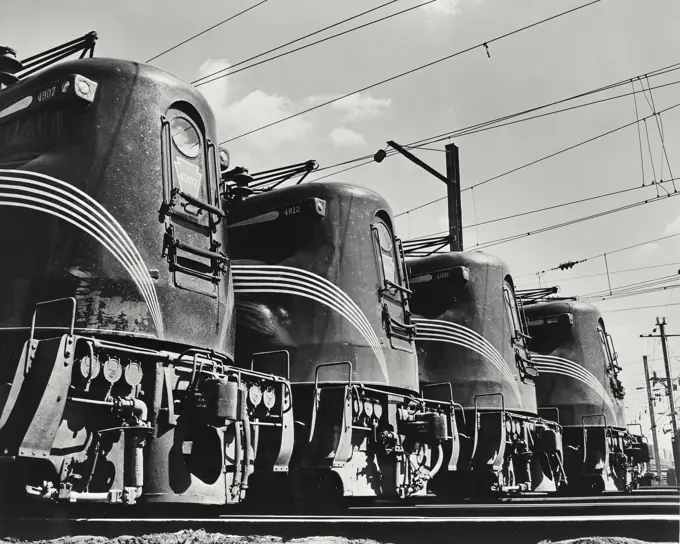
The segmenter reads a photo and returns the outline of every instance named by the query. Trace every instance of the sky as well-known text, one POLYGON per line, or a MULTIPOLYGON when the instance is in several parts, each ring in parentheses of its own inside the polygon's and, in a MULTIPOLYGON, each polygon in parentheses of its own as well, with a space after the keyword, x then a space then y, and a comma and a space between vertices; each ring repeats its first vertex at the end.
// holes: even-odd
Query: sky
MULTIPOLYGON (((655 118, 652 113, 680 103, 680 84, 636 94, 638 113, 632 96, 452 140, 460 147, 462 189, 628 123, 630 127, 462 193, 463 226, 630 188, 639 190, 464 229, 464 244, 467 251, 512 234, 522 234, 648 199, 647 204, 487 248, 509 264, 519 288, 559 284, 561 296, 579 296, 679 273, 680 236, 645 243, 680 232, 680 201, 656 196, 676 193, 671 181, 659 189, 652 184, 675 176, 680 177, 680 106, 655 118), (537 272, 604 253, 566 271, 537 272), (668 162, 664 157, 656 119, 660 118, 668 162)), ((675 0, 603 0, 597 4, 490 44, 488 55, 482 47, 226 144, 234 163, 254 171, 314 159, 323 167, 374 153, 389 140, 406 143, 499 117, 642 75, 680 61, 680 3, 675 0)), ((587 2, 571 0, 439 0, 368 27, 199 87, 211 102, 218 120, 220 142, 258 127, 587 2)), ((94 30, 98 32, 97 56, 144 61, 258 2, 254 0, 118 0, 114 2, 75 0, 0 0, 0 40, 25 57, 94 30)), ((388 1, 384 0, 271 0, 152 61, 188 82, 388 1)), ((650 369, 664 375, 659 339, 641 339, 638 335, 651 333, 657 316, 666 318, 669 333, 680 333, 680 292, 671 290, 597 302, 619 353, 629 420, 650 429, 641 355, 650 356, 650 369)), ((400 156, 327 178, 369 187, 387 197, 396 215, 446 195, 443 183, 400 156)), ((446 203, 442 201, 397 217, 397 233, 403 240, 447 229, 446 203)), ((334 33, 419 4, 426 0, 400 0, 329 32, 334 33)), ((441 172, 445 172, 444 141, 415 153, 441 172)), ((656 403, 661 447, 670 445, 668 405, 662 399, 656 403)), ((680 338, 670 338, 669 345, 675 381, 680 377, 680 338)), ((678 81, 678 72, 648 79, 652 87, 678 81)), ((632 84, 573 104, 629 92, 632 84)))

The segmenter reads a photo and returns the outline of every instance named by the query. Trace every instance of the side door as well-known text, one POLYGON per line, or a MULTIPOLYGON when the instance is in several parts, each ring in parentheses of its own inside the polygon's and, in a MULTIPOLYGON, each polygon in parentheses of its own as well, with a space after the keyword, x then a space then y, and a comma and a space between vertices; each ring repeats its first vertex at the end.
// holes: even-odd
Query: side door
POLYGON ((415 335, 415 327, 411 322, 411 315, 409 304, 411 292, 408 286, 408 282, 400 240, 395 239, 391 227, 383 218, 378 215, 373 220, 371 228, 380 281, 379 293, 383 314, 383 325, 393 348, 400 349, 411 352, 415 335))
POLYGON ((528 375, 531 378, 537 376, 537 372, 530 360, 527 347, 527 341, 529 337, 524 329, 524 324, 521 319, 517 300, 514 289, 508 278, 503 281, 503 293, 504 303, 510 326, 512 332, 511 341, 515 353, 516 363, 522 380, 524 381, 528 375))

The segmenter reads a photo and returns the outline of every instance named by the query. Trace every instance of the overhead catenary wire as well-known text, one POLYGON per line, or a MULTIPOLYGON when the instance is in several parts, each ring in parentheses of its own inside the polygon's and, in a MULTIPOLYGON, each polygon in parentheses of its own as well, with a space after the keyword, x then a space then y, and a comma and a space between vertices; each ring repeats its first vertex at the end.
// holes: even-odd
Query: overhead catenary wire
POLYGON ((439 0, 430 0, 358 26, 349 29, 296 48, 262 60, 235 70, 234 68, 241 66, 268 54, 332 28, 393 3, 400 0, 393 0, 379 6, 338 22, 334 24, 258 54, 190 82, 198 87, 243 71, 272 61, 309 48, 356 31, 365 28, 419 8, 439 0))
MULTIPOLYGON (((632 268, 610 271, 610 275, 641 271, 639 270, 646 270, 680 265, 680 262, 671 262, 673 263, 668 263, 653 265, 632 268)), ((560 279, 560 283, 602 276, 607 274, 605 273, 593 273, 595 274, 590 274, 567 278, 560 279)), ((536 272, 531 274, 525 274, 514 276, 517 279, 525 277, 535 276, 536 272)))
POLYGON ((662 195, 618 207, 575 219, 560 223, 551 225, 527 232, 508 236, 480 244, 475 246, 475 249, 482 249, 537 235, 542 233, 587 221, 593 219, 616 213, 640 206, 646 205, 666 199, 680 196, 680 193, 672 193, 668 195, 662 195))
MULTIPOLYGON (((460 190, 463 192, 481 186, 505 176, 515 173, 519 171, 577 148, 630 127, 648 119, 674 109, 680 105, 680 102, 674 105, 652 114, 644 118, 627 123, 567 147, 511 169, 502 173, 473 184, 460 190)), ((446 200, 448 196, 444 196, 432 200, 396 214, 396 218, 406 213, 415 211, 438 202, 446 200)))
MULTIPOLYGON (((548 116, 606 102, 612 100, 626 97, 635 94, 645 92, 641 90, 637 90, 633 92, 622 94, 569 107, 538 115, 494 125, 489 122, 460 129, 450 136, 458 138, 482 132, 537 119, 548 116)), ((317 169, 315 173, 324 171, 351 164, 354 165, 322 176, 308 179, 311 181, 318 181, 364 166, 376 163, 373 159, 373 155, 366 155, 317 169)), ((421 145, 430 145, 429 142, 425 144, 419 144, 416 142, 409 144, 402 146, 407 149, 421 149, 421 145)), ((662 88, 680 84, 679 80, 654 87, 654 89, 662 88)), ((411 211, 434 203, 445 199, 439 198, 411 210, 411 211)), ((395 150, 387 151, 386 159, 392 157, 398 154, 395 150)), ((680 69, 680 64, 673 66, 668 72, 680 69)), ((506 117, 517 117, 525 114, 525 111, 506 117)), ((540 109, 554 105, 554 103, 535 108, 540 109)))
MULTIPOLYGON (((626 251, 649 244, 662 241, 680 236, 680 232, 648 240, 613 250, 605 251, 609 255, 626 251)), ((586 262, 604 256, 605 252, 580 259, 579 262, 586 262)), ((537 271, 531 273, 523 274, 522 277, 529 276, 541 273, 542 274, 551 271, 557 270, 559 267, 537 271)))
POLYGON ((149 63, 189 42, 226 23, 250 11, 267 2, 269 0, 261 0, 261 1, 223 20, 215 24, 171 47, 161 52, 147 60, 146 63, 149 63))
POLYGON ((335 98, 326 101, 301 111, 271 122, 220 142, 221 145, 244 137, 284 122, 291 119, 321 108, 346 98, 374 88, 384 84, 406 76, 479 48, 506 38, 545 23, 562 17, 598 3, 603 0, 593 0, 587 3, 540 20, 516 29, 480 43, 427 63, 423 64, 411 69, 335 98))
POLYGON ((616 287, 613 289, 609 288, 581 295, 582 299, 594 298, 607 296, 608 293, 610 298, 615 295, 619 295, 659 286, 680 280, 678 273, 673 274, 640 281, 616 287))
MULTIPOLYGON (((615 191, 601 194, 570 201, 541 208, 537 208, 505 216, 495 218, 462 226, 465 229, 472 228, 525 216, 533 214, 557 209, 573 205, 627 193, 650 187, 650 185, 640 186, 642 185, 615 191)), ((417 240, 428 237, 445 235, 449 232, 444 230, 412 238, 412 240, 417 240)), ((666 180, 664 183, 670 182, 672 180, 666 180)), ((403 213, 410 213, 411 210, 403 213)), ((402 213, 397 215, 404 215, 402 213)))
MULTIPOLYGON (((526 115, 547 108, 626 85, 630 82, 643 76, 658 77, 676 71, 680 69, 680 63, 675 63, 651 71, 641 76, 636 76, 581 93, 547 103, 531 108, 479 123, 412 142, 403 146, 409 149, 419 148, 430 144, 432 140, 442 141, 450 138, 463 136, 527 121, 592 105, 645 92, 643 89, 635 91, 562 109, 535 116, 517 120, 512 122, 504 123, 502 122, 526 115)), ((325 176, 314 178, 317 180, 332 176, 354 168, 374 163, 372 154, 344 161, 317 169, 316 173, 361 161, 365 162, 325 176)), ((655 89, 677 84, 680 82, 676 81, 671 83, 655 87, 655 89)), ((395 156, 397 152, 393 150, 387 152, 387 157, 395 156)))

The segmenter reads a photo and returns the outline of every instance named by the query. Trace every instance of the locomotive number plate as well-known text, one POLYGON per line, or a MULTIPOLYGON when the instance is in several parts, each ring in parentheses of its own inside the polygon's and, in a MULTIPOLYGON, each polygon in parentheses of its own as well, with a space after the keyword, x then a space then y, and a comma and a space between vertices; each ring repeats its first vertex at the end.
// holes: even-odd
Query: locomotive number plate
POLYGON ((53 85, 49 87, 42 90, 38 92, 37 97, 37 102, 43 102, 50 99, 55 97, 57 92, 57 85, 53 85))

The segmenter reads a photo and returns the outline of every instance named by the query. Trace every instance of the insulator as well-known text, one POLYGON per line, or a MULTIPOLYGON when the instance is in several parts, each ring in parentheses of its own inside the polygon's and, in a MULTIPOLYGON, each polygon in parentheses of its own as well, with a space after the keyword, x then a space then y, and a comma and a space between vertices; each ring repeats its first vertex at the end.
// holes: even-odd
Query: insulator
POLYGON ((9 47, 4 46, 0 46, 0 84, 7 86, 17 83, 19 80, 15 74, 23 69, 23 65, 16 57, 16 51, 9 47))

